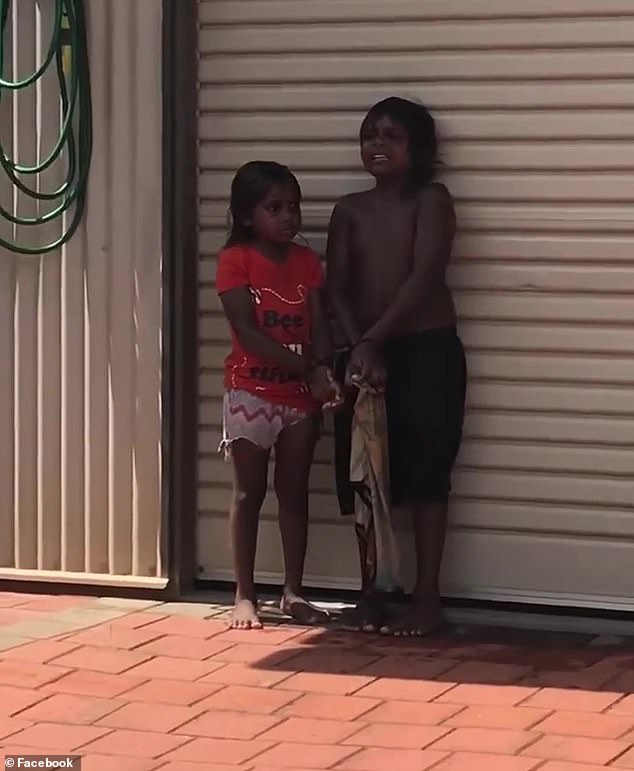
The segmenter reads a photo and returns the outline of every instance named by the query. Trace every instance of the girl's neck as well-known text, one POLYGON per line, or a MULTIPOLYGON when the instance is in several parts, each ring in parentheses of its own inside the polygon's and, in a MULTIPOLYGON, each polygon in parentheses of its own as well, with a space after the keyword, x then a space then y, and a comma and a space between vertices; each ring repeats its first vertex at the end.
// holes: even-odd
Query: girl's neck
POLYGON ((256 239, 252 243, 253 247, 259 251, 264 256, 274 262, 280 263, 285 261, 290 248, 290 243, 280 243, 269 241, 264 241, 256 239))

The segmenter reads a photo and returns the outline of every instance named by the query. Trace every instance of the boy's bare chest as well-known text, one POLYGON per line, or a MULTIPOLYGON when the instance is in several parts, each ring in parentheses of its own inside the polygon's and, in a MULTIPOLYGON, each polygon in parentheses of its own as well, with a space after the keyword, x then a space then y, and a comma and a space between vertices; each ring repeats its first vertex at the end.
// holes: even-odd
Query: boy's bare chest
POLYGON ((401 211, 397 212, 370 210, 361 214, 357 217, 351 232, 352 239, 351 250, 357 269, 362 271, 369 267, 376 276, 377 272, 385 274, 401 274, 411 269, 415 236, 415 212, 401 211))

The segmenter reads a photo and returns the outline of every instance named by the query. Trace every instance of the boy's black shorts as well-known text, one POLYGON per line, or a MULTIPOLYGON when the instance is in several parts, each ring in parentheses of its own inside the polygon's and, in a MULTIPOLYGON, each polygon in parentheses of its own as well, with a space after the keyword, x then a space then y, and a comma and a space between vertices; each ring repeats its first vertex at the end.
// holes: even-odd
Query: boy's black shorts
MULTIPOLYGON (((467 380, 467 369, 464 349, 455 327, 450 326, 392 339, 384 347, 384 358, 388 374, 386 396, 390 457, 391 494, 394 505, 447 502, 451 488, 451 476, 462 438, 467 380)), ((335 418, 335 459, 338 497, 343 515, 352 513, 354 497, 349 484, 350 434, 354 396, 335 418)), ((343 378, 347 357, 338 360, 337 376, 343 378)))
POLYGON ((465 352, 455 326, 425 331, 421 333, 390 340, 385 347, 384 356, 388 375, 386 394, 390 456, 390 469, 393 504, 447 502, 451 488, 451 476, 461 442, 465 410, 467 375, 465 352))

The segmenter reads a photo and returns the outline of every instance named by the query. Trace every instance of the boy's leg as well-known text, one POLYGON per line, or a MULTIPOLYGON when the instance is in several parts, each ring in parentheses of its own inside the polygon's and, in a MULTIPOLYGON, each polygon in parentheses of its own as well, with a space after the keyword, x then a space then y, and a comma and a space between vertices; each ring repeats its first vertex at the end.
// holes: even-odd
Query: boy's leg
POLYGON ((448 502, 438 502, 436 503, 420 503, 412 505, 414 528, 416 557, 417 563, 416 568, 417 578, 412 594, 413 605, 412 612, 402 619, 394 632, 400 631, 405 634, 425 635, 433 631, 441 625, 443 620, 442 607, 439 583, 439 577, 446 538, 448 519, 448 502))
POLYGON ((307 544, 309 496, 309 476, 319 432, 319 412, 285 428, 280 434, 275 447, 275 471, 274 484, 279 507, 279 522, 285 565, 285 581, 281 605, 283 611, 301 623, 313 624, 326 622, 329 616, 310 605, 301 595, 304 566, 307 544))
POLYGON ((234 476, 233 494, 230 512, 230 532, 236 578, 236 589, 235 606, 231 619, 231 627, 244 629, 262 627, 256 611, 256 595, 254 581, 254 569, 259 517, 267 486, 268 465, 270 453, 245 439, 238 439, 232 443, 231 448, 234 476))
POLYGON ((417 578, 412 594, 413 608, 381 631, 397 635, 425 635, 435 630, 443 621, 439 583, 439 577, 447 531, 450 479, 461 441, 466 387, 466 365, 463 347, 458 337, 449 330, 435 330, 405 342, 402 348, 398 347, 391 358, 393 390, 387 401, 390 414, 391 469, 393 473, 394 503, 408 506, 413 514, 417 578))

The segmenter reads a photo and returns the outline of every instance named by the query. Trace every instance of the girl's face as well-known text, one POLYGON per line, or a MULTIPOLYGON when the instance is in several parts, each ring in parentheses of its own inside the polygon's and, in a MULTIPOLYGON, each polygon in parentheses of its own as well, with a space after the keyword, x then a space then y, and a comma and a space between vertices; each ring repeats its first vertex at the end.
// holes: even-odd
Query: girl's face
POLYGON ((285 243, 292 241, 301 227, 301 214, 299 193, 293 184, 273 186, 261 202, 254 209, 251 222, 244 223, 251 226, 256 239, 264 242, 285 243))
POLYGON ((361 156, 364 167, 374 178, 391 178, 405 176, 410 172, 411 164, 408 136, 403 127, 396 123, 388 115, 383 115, 365 122, 361 130, 361 156))

